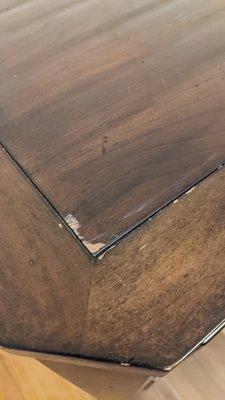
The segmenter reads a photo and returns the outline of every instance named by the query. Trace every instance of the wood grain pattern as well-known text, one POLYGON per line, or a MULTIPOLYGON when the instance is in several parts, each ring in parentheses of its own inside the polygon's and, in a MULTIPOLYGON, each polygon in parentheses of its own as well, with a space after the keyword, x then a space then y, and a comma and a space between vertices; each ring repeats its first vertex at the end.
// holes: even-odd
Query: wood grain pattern
POLYGON ((225 201, 224 193, 225 183, 225 169, 220 169, 150 221, 145 223, 107 252, 94 260, 69 232, 32 184, 12 162, 5 152, 1 151, 0 156, 0 261, 1 281, 0 328, 1 344, 18 348, 59 353, 79 354, 84 357, 93 357, 151 367, 164 368, 179 360, 225 317, 225 270, 224 265, 225 221, 224 217, 225 201))
POLYGON ((83 339, 82 354, 90 356, 102 356, 106 358, 150 367, 165 368, 178 361, 210 332, 218 324, 225 318, 225 266, 224 262, 225 244, 225 170, 221 169, 214 174, 155 217, 131 233, 97 261, 93 270, 92 285, 83 339))
POLYGON ((75 354, 150 367, 164 368, 179 360, 225 317, 225 270, 224 266, 225 238, 224 198, 225 180, 225 170, 221 169, 155 217, 141 226, 105 254, 96 259, 92 270, 94 258, 89 255, 40 195, 32 184, 12 162, 8 155, 1 150, 0 155, 0 268, 1 274, 0 335, 2 345, 50 352, 75 354))
POLYGON ((0 148, 0 219, 1 223, 0 236, 0 291, 1 295, 0 308, 0 341, 1 345, 51 352, 79 353, 91 275, 91 260, 87 253, 61 222, 30 183, 21 173, 4 152, 0 148))
POLYGON ((0 138, 65 218, 70 213, 77 219, 76 231, 93 252, 108 244, 220 164, 225 158, 225 44, 225 9, 223 0, 192 0, 188 1, 164 0, 69 0, 59 1, 41 0, 37 1, 3 0, 0 7, 0 60, 1 64, 0 81, 0 138))
POLYGON ((0 350, 0 399, 3 400, 95 400, 95 398, 69 382, 47 368, 42 364, 34 359, 11 355, 0 350))
POLYGON ((189 358, 185 362, 175 369, 164 378, 157 381, 147 392, 145 397, 144 395, 142 400, 211 400, 214 398, 218 400, 224 400, 225 394, 225 382, 224 378, 225 368, 225 332, 221 332, 208 346, 204 347, 189 358))

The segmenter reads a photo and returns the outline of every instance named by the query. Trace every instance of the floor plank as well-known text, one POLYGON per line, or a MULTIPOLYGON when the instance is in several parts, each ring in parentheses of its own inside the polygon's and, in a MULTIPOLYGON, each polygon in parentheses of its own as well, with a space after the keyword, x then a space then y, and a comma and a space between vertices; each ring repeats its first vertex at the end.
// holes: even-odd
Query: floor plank
POLYGON ((95 400, 94 398, 77 387, 53 372, 42 364, 32 358, 28 358, 12 355, 0 350, 0 399, 3 400, 80 400, 95 400))
POLYGON ((209 344, 197 352, 177 367, 166 377, 159 380, 149 389, 147 394, 143 398, 143 400, 210 400, 214 399, 219 400, 224 400, 225 396, 225 331, 223 331, 209 344))

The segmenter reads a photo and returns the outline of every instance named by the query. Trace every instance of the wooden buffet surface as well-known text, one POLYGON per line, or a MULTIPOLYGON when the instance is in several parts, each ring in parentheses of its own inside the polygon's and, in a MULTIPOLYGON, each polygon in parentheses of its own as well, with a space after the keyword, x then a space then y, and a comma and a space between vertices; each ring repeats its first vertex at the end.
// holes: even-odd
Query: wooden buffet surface
POLYGON ((222 165, 225 159, 225 7, 224 0, 112 0, 2 0, 0 6, 0 247, 1 292, 0 315, 0 343, 5 346, 52 353, 64 354, 163 369, 175 364, 225 318, 225 173, 222 165))
POLYGON ((204 1, 200 0, 181 1, 167 0, 94 0, 88 1, 68 0, 40 1, 2 1, 0 18, 0 94, 0 139, 46 196, 77 233, 91 252, 97 252, 131 229, 218 166, 225 160, 225 79, 225 23, 225 9, 223 0, 204 1))

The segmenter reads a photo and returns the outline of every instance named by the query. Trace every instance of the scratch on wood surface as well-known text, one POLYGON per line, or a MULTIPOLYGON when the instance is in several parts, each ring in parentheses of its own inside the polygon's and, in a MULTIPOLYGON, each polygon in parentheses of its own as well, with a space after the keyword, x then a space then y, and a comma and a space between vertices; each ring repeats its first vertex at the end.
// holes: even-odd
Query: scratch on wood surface
POLYGON ((130 212, 123 217, 123 219, 126 219, 135 214, 141 211, 145 206, 145 204, 142 205, 135 209, 130 212))
POLYGON ((144 249, 148 244, 147 242, 145 245, 144 243, 144 245, 140 247, 138 251, 140 251, 144 249))
POLYGON ((159 78, 163 85, 163 86, 167 87, 167 84, 164 78, 160 75, 158 75, 159 78))
POLYGON ((64 218, 66 222, 76 235, 82 242, 87 249, 92 253, 95 253, 99 251, 105 244, 103 243, 93 243, 88 241, 80 234, 79 230, 81 227, 80 223, 79 222, 72 214, 69 214, 65 217, 64 218))
POLYGON ((125 286, 125 284, 122 279, 121 279, 117 273, 114 273, 114 274, 118 280, 120 284, 123 284, 121 285, 125 286))
POLYGON ((109 248, 102 254, 97 258, 100 260, 105 256, 106 252, 107 253, 116 246, 114 245, 109 248))
POLYGON ((195 186, 194 186, 185 193, 186 195, 191 193, 195 188, 195 186))

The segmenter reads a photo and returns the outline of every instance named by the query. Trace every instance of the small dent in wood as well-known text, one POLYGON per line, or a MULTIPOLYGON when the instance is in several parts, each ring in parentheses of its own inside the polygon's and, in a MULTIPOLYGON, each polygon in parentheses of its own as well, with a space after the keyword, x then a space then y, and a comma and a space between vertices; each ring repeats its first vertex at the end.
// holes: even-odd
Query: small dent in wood
POLYGON ((106 144, 108 141, 108 137, 106 136, 105 135, 102 141, 102 154, 103 156, 106 152, 106 144))

